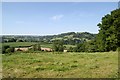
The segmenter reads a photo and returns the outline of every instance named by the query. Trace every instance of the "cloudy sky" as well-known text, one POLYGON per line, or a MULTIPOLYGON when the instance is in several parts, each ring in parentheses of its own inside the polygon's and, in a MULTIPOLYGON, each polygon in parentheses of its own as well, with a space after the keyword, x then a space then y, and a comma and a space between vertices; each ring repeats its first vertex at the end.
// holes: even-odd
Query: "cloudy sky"
POLYGON ((35 34, 42 35, 46 35, 57 34, 61 33, 74 31, 75 32, 85 32, 98 33, 98 29, 99 29, 97 25, 101 20, 102 17, 106 14, 110 13, 110 11, 114 10, 118 7, 118 3, 116 2, 5 2, 2 5, 2 14, 3 12, 2 19, 2 33, 5 34, 30 34, 34 35, 35 34))

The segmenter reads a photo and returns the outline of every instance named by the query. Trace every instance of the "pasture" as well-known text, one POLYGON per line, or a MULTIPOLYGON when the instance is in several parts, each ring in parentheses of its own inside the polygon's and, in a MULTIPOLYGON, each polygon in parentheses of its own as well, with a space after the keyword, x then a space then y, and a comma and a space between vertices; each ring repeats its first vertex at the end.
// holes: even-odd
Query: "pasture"
MULTIPOLYGON (((2 44, 3 46, 8 45, 12 47, 27 46, 29 46, 40 43, 38 42, 10 42, 6 43, 0 43, 0 48, 2 44)), ((42 43, 41 41, 40 46, 42 47, 53 48, 53 44, 52 44, 48 43, 50 44, 46 43, 42 43)), ((65 48, 74 47, 75 47, 75 45, 63 45, 67 47, 65 48)))
POLYGON ((3 64, 2 73, 2 77, 5 78, 42 78, 117 78, 118 76, 118 53, 116 52, 104 52, 98 53, 100 52, 92 53, 81 53, 69 52, 65 53, 49 52, 29 53, 17 52, 13 54, 1 54, 2 56, 2 66, 3 64))
POLYGON ((9 42, 7 43, 1 43, 4 47, 4 45, 8 45, 12 47, 25 46, 29 46, 37 43, 33 42, 9 42))

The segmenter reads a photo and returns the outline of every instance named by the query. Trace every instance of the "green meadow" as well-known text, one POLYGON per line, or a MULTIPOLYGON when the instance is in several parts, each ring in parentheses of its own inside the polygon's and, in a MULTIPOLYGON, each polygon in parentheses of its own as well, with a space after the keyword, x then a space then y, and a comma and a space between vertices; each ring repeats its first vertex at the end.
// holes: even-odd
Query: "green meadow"
POLYGON ((29 46, 37 43, 33 42, 9 42, 7 43, 1 43, 4 47, 4 45, 8 45, 12 47, 25 46, 29 46))
MULTIPOLYGON (((11 47, 26 46, 30 46, 36 44, 38 44, 38 42, 10 42, 6 43, 0 43, 0 48, 2 44, 3 46, 8 45, 11 47)), ((53 48, 53 44, 52 44, 48 43, 50 44, 46 43, 42 43, 41 41, 40 46, 42 47, 53 48)), ((63 45, 67 47, 65 48, 74 47, 75 47, 75 45, 63 45)))
POLYGON ((104 52, 88 53, 66 52, 67 53, 48 52, 30 53, 16 52, 12 54, 1 54, 2 56, 2 77, 5 78, 42 78, 117 78, 118 76, 118 53, 116 52, 104 52))
POLYGON ((23 3, 4 3, 2 10, 5 14, 3 17, 5 22, 3 23, 6 27, 4 33, 5 34, 1 34, 0 47, 0 52, 3 54, 0 54, 0 60, 2 64, 0 64, 0 78, 15 78, 13 79, 20 78, 113 78, 117 80, 120 74, 118 70, 118 63, 120 59, 118 61, 118 54, 120 54, 120 6, 119 8, 120 0, 119 4, 115 3, 92 3, 88 4, 84 3, 68 3, 66 4, 62 2, 53 4, 54 3, 45 3, 41 4, 37 3, 29 3, 31 4, 23 3), (39 35, 33 35, 37 33, 39 35), (11 35, 11 31, 13 35, 11 35), (62 32, 59 34, 57 33, 62 32), (31 35, 25 35, 30 34, 31 35))

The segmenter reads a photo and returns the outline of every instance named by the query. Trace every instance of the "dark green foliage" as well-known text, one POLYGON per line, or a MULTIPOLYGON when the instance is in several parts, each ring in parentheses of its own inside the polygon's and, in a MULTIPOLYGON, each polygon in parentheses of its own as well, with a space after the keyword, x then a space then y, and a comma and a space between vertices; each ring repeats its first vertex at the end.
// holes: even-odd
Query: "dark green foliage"
POLYGON ((13 52, 14 52, 14 47, 11 47, 7 45, 3 46, 2 47, 2 54, 13 52))
POLYGON ((77 51, 74 52, 84 52, 85 51, 85 47, 83 43, 82 44, 78 44, 76 48, 77 51))
POLYGON ((98 50, 98 46, 96 44, 96 40, 90 40, 92 41, 85 42, 81 44, 79 44, 72 50, 75 52, 97 52, 98 50))
POLYGON ((3 54, 7 51, 5 50, 11 46, 6 45, 4 46, 2 46, 2 54, 3 54))
POLYGON ((14 47, 10 47, 10 51, 13 52, 14 52, 14 47))
POLYGON ((35 43, 33 46, 33 51, 36 51, 37 49, 37 45, 35 43))
POLYGON ((6 53, 10 53, 11 52, 11 48, 7 48, 6 51, 6 53))
POLYGON ((37 51, 38 49, 40 52, 41 48, 40 44, 37 44, 37 49, 38 47, 37 51))
POLYGON ((82 33, 76 32, 78 33, 72 32, 67 32, 69 33, 64 33, 56 35, 46 36, 19 36, 21 35, 17 36, 12 35, 8 36, 6 35, 2 36, 2 42, 5 42, 3 43, 8 42, 34 42, 49 43, 53 43, 54 41, 54 39, 55 41, 57 37, 58 38, 64 41, 62 42, 65 44, 71 44, 72 45, 84 42, 84 41, 94 39, 96 35, 97 34, 93 34, 86 32, 80 32, 82 33))
POLYGON ((16 39, 14 38, 12 38, 7 41, 9 42, 16 42, 16 39))
POLYGON ((73 47, 69 47, 68 52, 73 52, 74 50, 74 48, 73 47))
POLYGON ((98 46, 96 44, 96 40, 92 40, 88 42, 87 42, 83 45, 85 45, 85 51, 88 52, 97 52, 98 50, 98 46))
POLYGON ((33 47, 33 51, 40 51, 41 49, 41 47, 39 43, 38 44, 34 44, 33 47))
POLYGON ((77 47, 74 48, 74 51, 77 52, 84 52, 85 51, 85 47, 83 43, 82 44, 78 44, 77 47))
POLYGON ((99 33, 97 36, 97 45, 99 49, 99 51, 108 51, 113 50, 114 51, 118 48, 116 47, 120 47, 120 9, 117 9, 113 11, 112 10, 111 14, 107 14, 106 16, 102 18, 102 22, 98 24, 99 28, 100 28, 99 33))
POLYGON ((63 41, 56 40, 55 42, 54 40, 53 47, 54 51, 63 52, 64 48, 63 43, 63 41))
POLYGON ((17 42, 25 42, 21 39, 19 40, 15 41, 17 42))

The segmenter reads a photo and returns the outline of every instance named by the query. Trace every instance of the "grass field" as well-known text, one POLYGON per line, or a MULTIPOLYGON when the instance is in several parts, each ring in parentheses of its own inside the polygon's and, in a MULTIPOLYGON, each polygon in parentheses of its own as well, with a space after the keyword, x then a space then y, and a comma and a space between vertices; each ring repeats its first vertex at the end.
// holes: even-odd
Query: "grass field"
MULTIPOLYGON (((0 43, 0 48, 2 44, 4 47, 4 45, 8 45, 12 47, 24 46, 28 46, 33 45, 39 43, 37 42, 10 42, 6 43, 0 43)), ((53 44, 41 43, 40 44, 41 47, 53 48, 53 44)), ((65 48, 74 47, 75 47, 75 45, 63 45, 67 47, 65 48)))
POLYGON ((2 43, 2 45, 8 45, 12 47, 25 46, 29 46, 37 43, 33 42, 9 42, 7 43, 2 43))
POLYGON ((2 73, 3 78, 9 78, 7 77, 16 78, 53 78, 117 78, 118 70, 118 53, 116 52, 110 52, 98 53, 100 52, 94 53, 64 53, 60 54, 49 52, 43 52, 39 53, 16 53, 9 55, 11 54, 2 54, 3 70, 3 75, 2 73))
MULTIPOLYGON (((2 46, 7 45, 8 45, 12 47, 25 46, 30 46, 35 44, 39 44, 36 42, 9 42, 7 43, 1 43, 1 45, 4 45, 2 46)), ((51 48, 54 46, 52 44, 40 43, 41 48, 42 47, 46 47, 51 48)))

